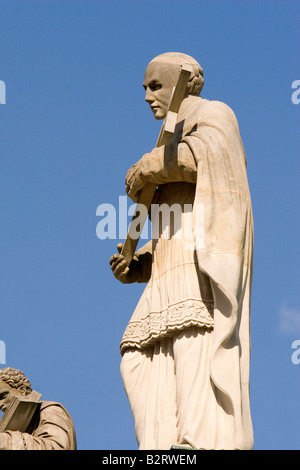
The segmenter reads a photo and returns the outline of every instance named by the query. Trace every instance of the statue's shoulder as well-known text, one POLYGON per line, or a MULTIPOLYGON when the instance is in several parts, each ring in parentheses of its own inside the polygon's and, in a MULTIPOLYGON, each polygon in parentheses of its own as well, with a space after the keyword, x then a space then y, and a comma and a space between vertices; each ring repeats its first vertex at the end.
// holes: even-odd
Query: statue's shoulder
POLYGON ((202 125, 206 123, 210 126, 222 127, 228 128, 228 125, 235 129, 237 121, 233 111, 226 103, 216 100, 210 100, 200 97, 191 96, 185 101, 180 117, 185 122, 184 127, 184 134, 188 133, 192 129, 199 123, 202 125))
POLYGON ((197 96, 189 96, 183 103, 182 108, 183 112, 187 112, 188 114, 201 112, 204 113, 211 113, 234 114, 232 110, 226 103, 216 100, 211 100, 197 96))
POLYGON ((60 403, 53 401, 42 401, 40 409, 40 411, 48 414, 49 412, 50 414, 52 413, 65 415, 70 416, 68 412, 64 406, 60 403))
POLYGON ((206 111, 221 113, 230 114, 234 115, 234 113, 230 106, 223 102, 216 100, 211 100, 203 99, 202 101, 202 105, 203 109, 208 110, 206 111))
POLYGON ((54 407, 58 406, 59 407, 63 406, 59 403, 54 401, 43 400, 41 403, 41 408, 45 409, 46 408, 54 406, 54 407))
POLYGON ((223 102, 215 100, 203 100, 203 104, 201 109, 201 113, 200 115, 203 120, 208 119, 220 124, 221 125, 225 125, 227 129, 229 124, 234 128, 238 125, 236 116, 234 112, 230 106, 223 102))

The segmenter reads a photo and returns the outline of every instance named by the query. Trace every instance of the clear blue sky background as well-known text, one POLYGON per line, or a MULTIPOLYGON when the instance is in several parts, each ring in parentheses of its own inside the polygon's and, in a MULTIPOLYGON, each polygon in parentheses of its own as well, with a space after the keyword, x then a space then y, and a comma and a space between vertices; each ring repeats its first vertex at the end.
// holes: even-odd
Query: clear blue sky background
POLYGON ((119 240, 99 240, 96 235, 96 208, 105 202, 118 206, 118 196, 125 196, 124 179, 128 168, 155 145, 161 123, 156 121, 144 100, 143 77, 146 65, 157 54, 169 51, 185 52, 195 57, 204 68, 205 78, 203 97, 227 102, 237 116, 248 160, 248 175, 253 204, 255 227, 255 248, 252 317, 251 405, 256 449, 299 449, 299 403, 300 365, 292 362, 292 343, 300 338, 299 260, 299 130, 300 106, 292 103, 292 82, 300 79, 299 54, 299 1, 238 0, 153 0, 149 2, 141 0, 0 0, 0 77, 6 84, 6 105, 0 105, 0 214, 1 226, 0 301, 1 310, 0 339, 6 343, 6 365, 22 369, 43 398, 62 402, 72 415, 76 427, 79 449, 137 449, 134 425, 119 373, 121 336, 144 287, 140 285, 121 286, 113 277, 108 262, 119 240))

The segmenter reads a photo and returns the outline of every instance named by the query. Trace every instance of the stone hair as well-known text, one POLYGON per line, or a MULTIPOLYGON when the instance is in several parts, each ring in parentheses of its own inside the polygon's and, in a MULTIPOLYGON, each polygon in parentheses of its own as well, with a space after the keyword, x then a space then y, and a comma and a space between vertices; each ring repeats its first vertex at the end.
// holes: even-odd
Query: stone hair
POLYGON ((31 384, 22 371, 12 368, 3 368, 5 369, 0 369, 0 380, 7 383, 10 387, 17 389, 22 388, 20 387, 25 386, 26 390, 26 395, 31 393, 32 391, 31 384))
POLYGON ((187 64, 191 65, 193 70, 189 81, 187 87, 187 94, 199 96, 201 92, 204 85, 203 69, 197 61, 192 57, 186 54, 174 52, 160 54, 149 63, 153 62, 157 62, 168 63, 177 65, 182 66, 183 64, 187 64))

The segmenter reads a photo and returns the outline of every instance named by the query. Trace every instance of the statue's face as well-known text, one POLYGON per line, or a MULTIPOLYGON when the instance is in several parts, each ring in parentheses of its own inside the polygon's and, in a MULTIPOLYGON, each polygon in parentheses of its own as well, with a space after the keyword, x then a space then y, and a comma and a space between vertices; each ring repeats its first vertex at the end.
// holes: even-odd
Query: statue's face
POLYGON ((0 381, 0 410, 4 412, 10 405, 15 396, 20 396, 25 394, 23 390, 10 387, 10 385, 5 382, 1 380, 0 381))
POLYGON ((154 61, 148 65, 145 74, 145 78, 143 84, 143 86, 146 92, 145 100, 149 105, 154 114, 155 119, 159 120, 165 118, 173 88, 176 84, 180 71, 180 67, 174 64, 158 62, 154 61))

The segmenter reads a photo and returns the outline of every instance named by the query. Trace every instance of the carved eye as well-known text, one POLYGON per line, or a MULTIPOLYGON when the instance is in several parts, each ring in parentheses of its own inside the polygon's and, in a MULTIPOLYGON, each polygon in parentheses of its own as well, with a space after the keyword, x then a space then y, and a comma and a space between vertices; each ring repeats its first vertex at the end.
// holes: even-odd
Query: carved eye
POLYGON ((150 84, 149 87, 151 91, 156 91, 162 88, 162 85, 158 83, 154 84, 150 84))
POLYGON ((154 92, 162 88, 162 85, 160 83, 156 82, 152 82, 148 84, 148 86, 147 85, 143 85, 143 89, 144 88, 146 92, 147 90, 148 87, 153 93, 154 92))

